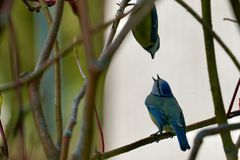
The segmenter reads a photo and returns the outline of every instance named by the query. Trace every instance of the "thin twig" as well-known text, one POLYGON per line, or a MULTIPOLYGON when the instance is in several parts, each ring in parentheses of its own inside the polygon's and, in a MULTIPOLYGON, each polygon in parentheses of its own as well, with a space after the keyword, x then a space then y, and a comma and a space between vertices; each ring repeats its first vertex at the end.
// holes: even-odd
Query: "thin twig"
MULTIPOLYGON (((54 67, 55 69, 55 102, 55 113, 56 117, 57 133, 57 145, 60 149, 61 148, 61 144, 63 135, 63 127, 62 112, 62 108, 61 99, 62 101, 61 92, 62 94, 61 87, 61 68, 60 64, 61 60, 62 59, 57 60, 54 67)), ((54 53, 55 57, 58 56, 59 50, 58 43, 56 40, 54 47, 54 53)))
POLYGON ((74 127, 76 124, 78 111, 78 107, 82 98, 83 98, 85 93, 86 89, 87 82, 85 81, 78 94, 74 99, 73 102, 72 107, 72 111, 71 116, 68 123, 65 131, 64 134, 62 142, 61 154, 60 159, 62 160, 66 160, 68 156, 69 146, 70 142, 74 127))
POLYGON ((43 10, 43 12, 45 16, 49 29, 50 28, 52 24, 52 17, 49 10, 45 0, 39 0, 40 3, 43 10))
MULTIPOLYGON (((114 23, 115 19, 116 18, 112 19, 105 23, 98 26, 97 26, 91 30, 92 34, 96 33, 103 30, 107 27, 113 23, 114 23)), ((121 19, 125 17, 131 13, 134 9, 134 7, 125 13, 120 14, 119 13, 118 18, 122 18, 121 19)))
MULTIPOLYGON (((139 140, 130 144, 126 145, 123 146, 110 151, 108 151, 104 153, 96 153, 92 156, 91 160, 104 159, 106 159, 119 155, 130 151, 141 147, 148 144, 172 137, 173 135, 172 133, 166 132, 167 133, 163 133, 160 135, 154 136, 150 136, 139 140)), ((216 124, 216 119, 217 118, 214 117, 204 120, 198 122, 187 126, 186 128, 186 132, 194 131, 194 130, 216 124)), ((236 111, 232 112, 233 117, 232 118, 240 115, 240 111, 236 111)))
POLYGON ((34 71, 38 70, 38 68, 39 68, 46 62, 49 57, 55 41, 59 28, 62 16, 63 11, 64 1, 62 0, 58 0, 57 2, 55 16, 53 20, 52 24, 47 35, 47 39, 45 41, 39 57, 34 71))
POLYGON ((43 73, 45 71, 53 65, 55 62, 61 58, 66 56, 71 53, 71 51, 77 43, 78 44, 79 44, 83 42, 83 40, 82 36, 77 37, 79 38, 73 38, 77 40, 67 46, 66 48, 59 52, 58 56, 54 56, 52 59, 47 61, 40 67, 32 73, 27 74, 21 78, 16 81, 9 82, 1 84, 0 87, 0 92, 2 92, 18 87, 30 82, 40 77, 43 73))
MULTIPOLYGON (((115 20, 112 23, 112 25, 110 33, 108 37, 107 42, 104 48, 108 47, 111 44, 114 37, 116 33, 118 26, 119 23, 121 19, 127 15, 132 12, 132 10, 128 11, 125 15, 124 12, 125 9, 128 5, 128 0, 122 0, 120 4, 119 5, 119 10, 118 8, 117 12, 115 16, 115 20)), ((104 152, 105 150, 105 145, 103 132, 100 121, 96 107, 97 106, 94 106, 94 110, 97 122, 97 123, 99 130, 101 139, 101 143, 102 147, 101 148, 101 152, 104 152)))
MULTIPOLYGON (((19 55, 19 51, 17 42, 17 38, 15 30, 11 17, 9 17, 8 30, 9 28, 9 34, 10 60, 12 77, 15 81, 19 79, 19 76, 21 71, 19 55)), ((23 102, 21 90, 18 86, 15 90, 16 100, 19 111, 18 119, 17 124, 17 132, 19 135, 19 145, 20 151, 19 149, 20 154, 19 159, 22 160, 26 159, 25 156, 26 156, 25 149, 25 141, 24 130, 23 121, 24 117, 23 113, 24 109, 23 106, 23 102)))
POLYGON ((204 22, 203 21, 201 17, 188 5, 182 0, 176 0, 176 2, 177 2, 191 14, 198 22, 202 24, 202 26, 208 30, 209 32, 216 40, 220 45, 226 52, 227 54, 233 62, 237 68, 239 72, 240 70, 240 64, 237 59, 234 55, 232 51, 229 48, 222 40, 217 34, 209 25, 204 22))
MULTIPOLYGON (((55 85, 55 95, 54 99, 55 107, 55 111, 57 134, 57 147, 60 151, 61 146, 63 131, 62 117, 61 100, 61 78, 60 61, 62 59, 58 59, 60 60, 57 60, 54 66, 55 74, 54 73, 55 85)), ((50 28, 52 24, 52 17, 49 10, 45 0, 39 0, 43 9, 44 14, 47 20, 48 26, 50 28)), ((57 37, 54 43, 54 55, 55 57, 58 56, 59 51, 59 47, 57 37)))
MULTIPOLYGON (((73 41, 65 48, 60 51, 59 50, 58 56, 55 56, 51 59, 47 61, 37 70, 24 76, 16 81, 8 82, 6 82, 2 84, 0 84, 0 92, 2 92, 18 87, 30 82, 42 75, 42 73, 52 66, 56 61, 70 54, 72 50, 75 46, 76 45, 82 44, 83 40, 82 34, 81 36, 80 36, 73 38, 73 41)), ((110 25, 114 20, 111 20, 107 22, 98 26, 97 26, 91 30, 92 34, 100 32, 110 25)))
MULTIPOLYGON (((51 137, 43 114, 41 101, 40 98, 40 92, 39 90, 41 74, 40 76, 29 84, 29 90, 30 100, 32 108, 32 111, 36 127, 43 147, 46 154, 47 158, 52 159, 56 159, 59 155, 56 147, 55 146, 51 137)), ((61 20, 63 9, 64 1, 62 0, 58 0, 57 2, 55 16, 52 24, 48 33, 47 38, 45 42, 39 58, 34 71, 35 72, 44 65, 48 59, 49 56, 57 35, 61 20)))
POLYGON ((236 97, 240 84, 240 77, 235 88, 231 101, 227 112, 227 116, 231 116, 229 115, 231 112, 233 107, 234 101, 236 97))
POLYGON ((195 138, 193 147, 190 155, 189 160, 195 160, 198 152, 203 141, 204 137, 213 135, 218 134, 224 131, 235 130, 240 128, 240 123, 236 123, 234 124, 223 124, 219 126, 213 128, 205 129, 201 131, 197 134, 195 138))
MULTIPOLYGON (((90 154, 90 150, 92 143, 91 144, 92 138, 92 134, 93 130, 92 129, 93 123, 92 118, 94 105, 95 93, 99 75, 101 70, 101 66, 100 66, 96 63, 90 61, 91 63, 89 67, 89 79, 88 86, 86 92, 86 97, 85 102, 84 113, 81 132, 77 147, 73 155, 72 159, 89 159, 90 154)), ((91 36, 88 32, 88 30, 83 28, 87 26, 87 23, 82 23, 83 21, 87 19, 86 16, 86 12, 82 12, 87 8, 83 1, 79 1, 82 3, 80 4, 75 6, 74 9, 80 13, 77 14, 79 15, 81 24, 86 24, 82 26, 82 27, 84 34, 86 35, 88 34, 91 38, 91 36)), ((88 63, 90 59, 91 60, 92 56, 90 56, 91 51, 90 53, 88 50, 89 46, 89 44, 91 44, 90 40, 84 38, 86 41, 85 47, 87 55, 88 63)), ((111 58, 107 59, 107 61, 101 61, 100 63, 104 65, 107 65, 111 58)), ((126 34, 122 38, 122 41, 126 35, 130 29, 131 26, 127 26, 130 28, 125 29, 126 34)), ((110 52, 105 52, 109 47, 110 49, 112 45, 111 45, 105 49, 102 53, 106 53, 108 54, 110 52)), ((121 41, 118 41, 114 44, 118 46, 123 42, 121 41)), ((109 54, 113 55, 114 49, 109 51, 113 51, 109 54)), ((103 54, 103 58, 105 55, 103 54)), ((145 12, 142 13, 145 14, 145 12)), ((139 19, 141 19, 140 16, 139 19)), ((150 7, 149 10, 151 9, 150 7)), ((138 22, 137 20, 136 23, 138 22)))
POLYGON ((66 160, 68 156, 69 148, 69 146, 70 142, 74 127, 76 124, 78 111, 78 107, 82 98, 84 97, 86 89, 87 84, 87 80, 82 68, 80 64, 77 52, 78 47, 77 45, 74 49, 74 54, 77 65, 80 73, 84 80, 84 83, 80 90, 80 91, 73 101, 71 117, 70 118, 64 134, 63 141, 62 145, 63 144, 62 148, 61 155, 60 159, 62 160, 66 160))
POLYGON ((116 14, 115 15, 116 19, 115 17, 115 20, 112 25, 111 30, 106 43, 105 46, 105 48, 109 46, 111 44, 114 37, 116 33, 119 23, 121 19, 121 17, 124 13, 124 11, 128 4, 128 1, 127 0, 123 0, 119 5, 119 9, 118 9, 116 14))
POLYGON ((77 45, 74 50, 75 50, 74 53, 75 58, 79 71, 81 75, 86 82, 86 79, 87 81, 86 76, 84 73, 79 61, 79 58, 77 52, 77 45))
POLYGON ((81 25, 82 34, 84 39, 83 46, 84 44, 85 53, 87 60, 88 76, 89 76, 86 90, 85 101, 83 110, 82 127, 81 125, 80 135, 78 140, 76 149, 75 150, 72 155, 72 159, 78 159, 82 160, 89 159, 92 146, 93 134, 93 113, 95 101, 96 90, 98 79, 98 75, 95 70, 94 68, 94 64, 95 58, 93 45, 91 29, 89 15, 87 2, 86 0, 82 0, 71 4, 73 9, 74 8, 75 8, 77 16, 78 16, 80 27, 81 25))
POLYGON ((223 20, 232 22, 237 23, 238 23, 238 21, 233 19, 227 18, 223 18, 223 20))
POLYGON ((153 0, 151 1, 144 1, 135 7, 133 9, 132 13, 129 18, 127 22, 117 37, 114 41, 114 42, 109 45, 110 46, 105 47, 98 60, 100 66, 98 66, 99 71, 103 70, 109 63, 110 62, 113 55, 122 42, 126 35, 130 30, 133 27, 139 22, 146 13, 150 11, 154 4, 154 2, 153 0))
MULTIPOLYGON (((97 106, 94 106, 94 110, 97 122, 98 127, 99 129, 101 140, 102 148, 101 152, 104 152, 105 148, 104 150, 105 147, 104 142, 104 137, 103 132, 100 121, 96 107, 97 106)), ((86 81, 87 81, 86 76, 84 73, 82 68, 80 64, 77 52, 77 47, 75 47, 76 49, 74 50, 76 50, 74 55, 75 55, 76 62, 80 73, 84 79, 86 81)))
POLYGON ((43 116, 42 105, 40 100, 41 94, 40 96, 39 88, 40 82, 35 80, 34 81, 30 83, 28 87, 29 89, 29 94, 32 112, 33 113, 33 117, 39 136, 41 142, 46 155, 48 159, 56 159, 58 156, 58 152, 56 147, 54 144, 53 140, 50 135, 46 121, 44 115, 43 116))

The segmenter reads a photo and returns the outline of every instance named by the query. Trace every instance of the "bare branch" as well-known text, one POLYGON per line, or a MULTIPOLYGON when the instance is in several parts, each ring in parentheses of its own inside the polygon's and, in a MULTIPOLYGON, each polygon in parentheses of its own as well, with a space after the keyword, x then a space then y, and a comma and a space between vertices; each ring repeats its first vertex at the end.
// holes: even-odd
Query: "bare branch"
POLYGON ((38 70, 46 61, 50 55, 51 51, 53 47, 54 42, 55 42, 58 31, 60 24, 62 16, 64 1, 62 0, 58 0, 57 2, 55 16, 53 20, 53 22, 51 26, 47 35, 47 38, 42 49, 37 63, 34 71, 38 70))
POLYGON ((39 86, 40 82, 35 80, 29 84, 29 94, 32 112, 33 114, 33 118, 35 122, 35 125, 38 131, 39 137, 45 152, 47 157, 50 159, 56 159, 58 154, 57 148, 55 146, 51 137, 43 114, 42 107, 40 99, 41 96, 39 92, 39 86))
POLYGON ((87 81, 86 76, 84 73, 79 61, 79 58, 76 50, 78 50, 76 48, 78 47, 75 47, 75 52, 74 50, 75 55, 74 53, 75 58, 79 71, 81 75, 86 82, 86 79, 87 81))
MULTIPOLYGON (((164 139, 169 138, 173 136, 173 134, 168 132, 166 132, 162 134, 157 136, 151 136, 144 138, 132 143, 107 152, 103 153, 97 153, 92 156, 91 160, 104 159, 106 159, 122 154, 138 148, 145 145, 155 142, 157 142, 164 139)), ((193 124, 187 126, 186 128, 186 132, 188 132, 201 128, 215 124, 216 124, 216 119, 217 118, 213 117, 193 124)), ((240 111, 235 111, 230 114, 232 114, 234 118, 235 117, 240 115, 240 111)))
POLYGON ((202 26, 208 30, 209 32, 216 40, 225 51, 230 58, 233 62, 237 68, 238 70, 239 72, 240 70, 240 64, 237 59, 234 55, 232 51, 229 48, 222 40, 212 28, 208 26, 205 22, 203 22, 202 18, 188 5, 182 0, 176 0, 176 2, 177 2, 189 12, 198 22, 202 24, 202 26))
POLYGON ((87 82, 86 80, 83 85, 80 90, 80 91, 76 97, 74 98, 72 106, 72 111, 71 116, 67 125, 62 142, 61 154, 60 159, 62 160, 66 160, 68 156, 69 146, 70 142, 74 127, 76 124, 77 119, 78 107, 82 98, 83 98, 86 90, 87 82))
POLYGON ((127 5, 128 5, 128 1, 124 0, 119 4, 117 5, 119 5, 119 9, 118 9, 116 14, 115 17, 116 17, 115 20, 112 25, 111 30, 106 43, 105 48, 111 44, 117 30, 119 22, 120 22, 121 18, 121 17, 124 13, 124 11, 127 5))
MULTIPOLYGON (((3 92, 23 85, 32 81, 42 75, 43 72, 45 71, 60 59, 70 54, 73 48, 77 45, 82 44, 83 40, 83 36, 79 36, 72 39, 74 40, 64 49, 61 50, 63 51, 59 51, 58 55, 47 61, 40 67, 32 73, 30 73, 20 78, 16 81, 9 82, 1 84, 0 85, 0 92, 3 92)), ((97 26, 90 31, 93 33, 98 33, 100 32, 110 25, 114 20, 111 20, 107 22, 98 26, 97 26)), ((122 18, 125 16, 126 16, 125 14, 122 18)))
MULTIPOLYGON (((41 102, 40 97, 39 84, 40 86, 41 73, 38 78, 39 79, 34 79, 29 85, 29 90, 30 100, 32 108, 32 111, 36 127, 42 144, 47 157, 50 159, 56 159, 59 155, 59 153, 56 148, 51 137, 43 114, 41 102)), ((49 56, 57 35, 61 20, 63 9, 64 1, 62 0, 58 0, 57 2, 56 9, 56 13, 52 24, 48 33, 47 38, 45 42, 39 58, 34 71, 35 72, 44 65, 48 59, 49 56)))
POLYGON ((82 33, 84 40, 83 42, 85 50, 85 54, 87 59, 87 66, 89 74, 87 75, 89 76, 86 90, 85 105, 84 103, 83 113, 82 124, 79 138, 76 149, 75 150, 72 156, 72 159, 78 159, 82 160, 89 159, 91 150, 93 136, 93 112, 95 100, 95 95, 98 78, 98 75, 93 68, 93 64, 95 60, 94 49, 93 50, 92 37, 91 28, 89 20, 89 16, 87 2, 86 0, 82 0, 80 1, 76 1, 70 4, 78 17, 80 26, 81 26, 82 33))
MULTIPOLYGON (((57 135, 57 148, 61 148, 61 144, 63 132, 62 116, 61 101, 61 75, 60 64, 60 60, 61 59, 57 60, 54 66, 55 72, 54 76, 55 82, 55 97, 54 97, 56 121, 57 135)), ((50 28, 52 24, 52 17, 49 10, 45 0, 40 0, 41 5, 49 27, 50 28)), ((57 37, 54 42, 54 56, 58 56, 59 52, 59 47, 57 37)))
POLYGON ((218 134, 224 131, 229 130, 227 131, 231 130, 235 130, 240 128, 240 123, 237 123, 233 124, 224 124, 220 125, 217 127, 212 128, 208 129, 205 129, 199 132, 195 138, 193 147, 190 155, 189 160, 195 160, 200 147, 203 141, 203 139, 204 137, 213 135, 218 134))
POLYGON ((238 21, 233 19, 227 18, 223 18, 223 20, 232 22, 237 23, 238 23, 238 21))

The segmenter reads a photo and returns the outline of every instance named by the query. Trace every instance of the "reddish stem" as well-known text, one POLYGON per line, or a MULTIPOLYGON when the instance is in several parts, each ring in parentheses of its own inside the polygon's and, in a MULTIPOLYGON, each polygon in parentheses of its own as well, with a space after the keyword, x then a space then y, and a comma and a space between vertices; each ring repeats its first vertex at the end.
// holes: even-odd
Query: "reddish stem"
MULTIPOLYGON (((227 117, 229 117, 232 110, 234 101, 236 97, 240 84, 240 77, 236 86, 235 89, 235 90, 232 97, 229 107, 227 113, 227 117)), ((240 108, 240 103, 239 105, 239 110, 240 108)))
POLYGON ((101 147, 101 152, 104 153, 105 151, 105 149, 104 136, 100 121, 96 107, 94 107, 95 115, 96 115, 97 123, 99 130, 101 139, 102 149, 101 147))

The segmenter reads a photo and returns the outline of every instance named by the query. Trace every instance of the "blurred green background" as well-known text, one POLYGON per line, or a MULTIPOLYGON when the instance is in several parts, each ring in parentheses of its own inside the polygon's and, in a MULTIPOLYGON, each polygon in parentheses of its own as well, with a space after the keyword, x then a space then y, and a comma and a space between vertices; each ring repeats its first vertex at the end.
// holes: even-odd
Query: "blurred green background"
MULTIPOLYGON (((20 73, 33 71, 38 57, 48 32, 46 20, 42 11, 38 13, 34 12, 30 12, 22 1, 14 1, 13 7, 11 13, 13 25, 16 31, 17 43, 19 49, 20 63, 20 73)), ((84 81, 79 72, 74 55, 71 53, 61 61, 62 93, 62 108, 63 122, 64 130, 71 113, 71 107, 73 99, 78 93, 84 81)), ((17 125, 19 111, 14 90, 3 92, 3 104, 1 118, 3 122, 8 141, 11 159, 18 159, 19 153, 19 139, 17 125)), ((26 85, 21 88, 23 99, 24 113, 24 131, 26 143, 27 158, 30 159, 44 159, 46 158, 43 152, 34 123, 30 108, 29 98, 26 85)), ((52 66, 44 75, 41 84, 41 93, 44 113, 48 124, 49 129, 54 140, 56 143, 56 128, 54 108, 54 70, 52 66)), ((59 47, 62 49, 72 42, 73 38, 81 34, 81 30, 77 18, 74 14, 69 4, 65 2, 62 20, 58 37, 59 47)), ((0 83, 2 84, 6 82, 13 81, 11 71, 9 47, 9 28, 7 24, 0 37, 0 83)), ((96 0, 88 0, 89 12, 92 27, 102 24, 104 19, 104 0, 94 1, 96 0)), ((80 104, 78 115, 78 122, 75 128, 71 142, 70 154, 76 144, 79 134, 80 122, 82 107, 82 103, 80 104)), ((94 50, 96 54, 100 53, 103 47, 103 31, 94 36, 94 50)), ((103 84, 105 76, 104 74, 101 79, 98 91, 98 112, 102 118, 103 88, 103 84)), ((78 46, 74 48, 78 55, 83 69, 86 74, 86 64, 82 46, 78 46)), ((52 15, 54 15, 55 5, 49 8, 52 15)))

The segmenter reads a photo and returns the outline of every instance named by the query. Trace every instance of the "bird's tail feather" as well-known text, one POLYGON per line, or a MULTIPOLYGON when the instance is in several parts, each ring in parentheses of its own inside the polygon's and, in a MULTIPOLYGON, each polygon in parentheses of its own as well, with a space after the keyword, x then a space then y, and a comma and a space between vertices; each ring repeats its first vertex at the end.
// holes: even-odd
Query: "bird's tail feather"
POLYGON ((185 128, 182 127, 177 125, 178 124, 173 124, 173 127, 177 137, 180 147, 182 151, 187 151, 185 150, 190 149, 190 147, 188 143, 188 141, 186 135, 185 128))

